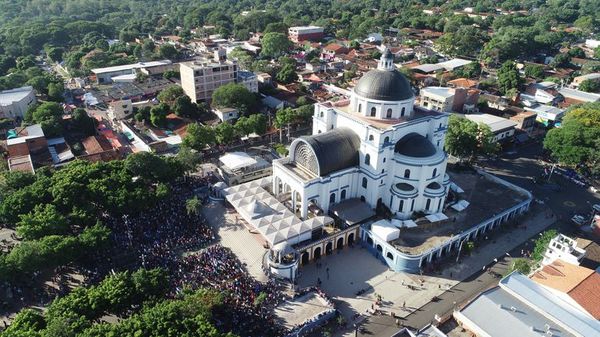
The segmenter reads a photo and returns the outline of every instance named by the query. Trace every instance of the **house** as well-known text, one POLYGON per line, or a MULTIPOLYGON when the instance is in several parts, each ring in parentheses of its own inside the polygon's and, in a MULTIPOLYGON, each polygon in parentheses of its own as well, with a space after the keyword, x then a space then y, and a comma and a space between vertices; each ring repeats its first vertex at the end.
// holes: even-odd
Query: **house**
POLYGON ((451 80, 447 82, 448 87, 453 88, 465 88, 469 89, 473 88, 477 88, 479 82, 476 80, 469 79, 465 78, 456 78, 458 79, 451 80))
POLYGON ((582 58, 578 58, 572 57, 570 63, 578 67, 582 67, 587 64, 591 62, 594 62, 594 60, 582 58))
POLYGON ((546 250, 543 255, 542 264, 545 266, 553 263, 559 259, 573 265, 579 265, 585 256, 585 250, 577 246, 577 241, 562 234, 558 234, 557 236, 551 239, 546 250))
POLYGON ((467 115, 464 115, 464 117, 478 124, 483 124, 487 125, 490 129, 494 136, 494 141, 499 142, 504 142, 511 141, 514 134, 517 123, 509 119, 489 114, 471 114, 467 115))
POLYGON ((505 110, 510 106, 510 102, 507 98, 495 95, 489 94, 481 94, 480 97, 486 102, 489 107, 500 110, 505 110))
POLYGON ((595 49, 599 47, 600 47, 600 40, 592 39, 586 39, 585 44, 586 47, 591 49, 595 49))
POLYGON ((335 58, 348 53, 348 48, 344 46, 337 43, 331 43, 322 48, 321 59, 323 59, 329 61, 333 60, 335 58))
POLYGON ((36 168, 49 165, 53 165, 58 166, 74 158, 73 154, 63 138, 62 137, 47 139, 42 129, 40 124, 37 124, 24 127, 21 127, 11 130, 7 133, 6 148, 9 156, 8 161, 9 170, 13 170, 24 171, 34 173, 36 168))
POLYGON ((217 108, 212 111, 218 116, 218 118, 223 122, 229 122, 234 120, 238 118, 239 117, 239 113, 237 109, 231 108, 217 108))
POLYGON ((93 135, 95 136, 90 136, 84 139, 82 143, 85 153, 77 158, 88 160, 92 162, 103 161, 108 161, 118 159, 121 157, 118 151, 105 136, 101 135, 93 135))
POLYGON ((446 112, 457 112, 472 113, 477 111, 477 103, 479 95, 479 90, 460 88, 438 87, 426 87, 422 89, 421 88, 419 105, 430 110, 446 112))
POLYGON ((564 97, 562 97, 557 89, 556 83, 552 82, 541 82, 539 83, 532 83, 526 87, 525 93, 521 94, 521 99, 536 102, 543 104, 556 104, 562 101, 564 97))
POLYGON ((256 74, 252 72, 248 71, 239 70, 237 74, 237 80, 236 82, 245 86, 250 92, 257 93, 258 91, 258 79, 256 74))
POLYGON ((532 105, 525 105, 524 110, 530 112, 535 113, 537 117, 536 118, 537 121, 547 126, 557 125, 563 117, 565 110, 557 107, 547 105, 539 104, 534 104, 532 105))
POLYGON ((600 73, 596 72, 597 73, 592 73, 575 77, 574 77, 572 82, 570 86, 575 89, 579 87, 579 86, 582 82, 587 80, 594 81, 600 81, 600 73))
POLYGON ((268 85, 272 86, 273 84, 272 77, 270 74, 266 73, 259 73, 258 75, 257 73, 257 78, 258 82, 264 85, 268 85))
POLYGON ((297 43, 304 41, 318 41, 324 38, 324 28, 316 26, 297 26, 295 27, 290 27, 288 30, 288 37, 292 42, 297 43))
POLYGON ((600 102, 600 94, 590 93, 585 92, 578 90, 564 87, 558 90, 560 94, 564 97, 564 107, 574 104, 586 103, 595 102, 600 102))
POLYGON ((9 118, 13 119, 18 118, 22 118, 29 107, 37 102, 34 89, 30 86, 17 88, 8 90, 0 91, 0 118, 9 118))

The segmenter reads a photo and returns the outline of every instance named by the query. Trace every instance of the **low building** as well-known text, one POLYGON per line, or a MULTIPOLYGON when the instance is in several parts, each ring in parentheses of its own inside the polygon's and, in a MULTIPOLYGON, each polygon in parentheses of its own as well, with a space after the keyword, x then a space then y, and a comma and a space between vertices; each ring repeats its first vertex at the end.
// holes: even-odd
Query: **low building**
MULTIPOLYGON (((476 337, 502 336, 541 337, 539 336, 581 337, 596 336, 600 335, 600 323, 583 310, 580 305, 574 305, 572 301, 567 300, 518 272, 513 272, 499 282, 499 286, 483 292, 472 301, 459 310, 454 311, 453 316, 462 327, 476 337)), ((596 286, 591 283, 580 289, 581 292, 585 290, 596 299, 598 292, 596 286)), ((597 272, 593 279, 598 280, 597 272)))
POLYGON ((258 75, 257 73, 257 78, 258 82, 264 85, 267 85, 272 86, 273 84, 272 77, 270 74, 266 73, 259 73, 258 75))
POLYGON ((573 78, 573 80, 570 87, 577 88, 580 86, 582 82, 587 80, 596 81, 600 81, 600 73, 592 73, 588 74, 579 76, 573 78))
POLYGON ((121 157, 117 149, 115 149, 108 139, 104 136, 100 135, 96 135, 85 138, 82 143, 85 153, 77 158, 88 160, 92 162, 103 161, 108 161, 118 159, 121 157))
POLYGON ((244 85, 250 92, 257 93, 258 91, 258 79, 256 74, 252 72, 248 71, 244 71, 240 70, 237 74, 237 83, 244 85))
POLYGON ((97 83, 102 84, 112 83, 114 79, 124 75, 127 79, 127 76, 135 75, 138 71, 146 75, 154 75, 161 74, 168 70, 172 70, 174 66, 170 60, 159 60, 161 61, 141 62, 132 64, 92 69, 91 71, 95 74, 97 83))
POLYGON ((349 52, 348 48, 344 46, 337 43, 331 43, 322 48, 321 59, 327 60, 329 61, 346 54, 349 52))
POLYGON ((466 118, 478 124, 484 124, 490 127, 491 131, 494 135, 494 141, 499 142, 503 142, 510 141, 514 135, 517 123, 511 120, 501 117, 489 114, 471 114, 463 116, 466 118))
POLYGON ((217 108, 212 111, 218 116, 218 117, 221 121, 222 122, 227 122, 235 120, 239 117, 239 113, 237 109, 231 108, 217 108))
POLYGON ((536 114, 536 120, 541 123, 547 126, 557 125, 563 117, 565 110, 560 108, 548 105, 538 104, 533 105, 524 107, 525 111, 532 112, 536 114))
POLYGON ((477 112, 477 104, 479 96, 479 90, 462 88, 438 87, 426 87, 422 89, 421 88, 419 105, 431 110, 445 112, 450 112, 473 113, 477 112))
POLYGON ((8 90, 0 91, 0 118, 22 118, 29 107, 37 102, 34 89, 30 86, 17 88, 8 90))
POLYGON ((590 93, 585 92, 578 90, 564 87, 564 88, 559 89, 559 93, 564 97, 565 101, 565 106, 575 104, 595 102, 600 102, 600 94, 590 93))
POLYGON ((557 84, 553 82, 542 82, 538 83, 533 83, 527 86, 525 93, 521 94, 521 99, 539 103, 544 104, 555 104, 563 100, 563 98, 557 89, 557 84))
POLYGON ((272 164, 259 155, 251 156, 247 153, 243 152, 232 152, 224 155, 219 158, 221 164, 218 169, 220 175, 228 186, 233 186, 261 178, 270 176, 272 173, 272 164))
POLYGON ((317 41, 321 40, 324 36, 324 28, 316 26, 298 26, 294 27, 290 27, 288 30, 288 37, 292 42, 296 43, 304 41, 317 41))
POLYGON ((560 234, 551 240, 543 256, 542 265, 549 265, 558 259, 574 265, 579 265, 585 256, 585 251, 577 246, 577 241, 562 234, 560 234))

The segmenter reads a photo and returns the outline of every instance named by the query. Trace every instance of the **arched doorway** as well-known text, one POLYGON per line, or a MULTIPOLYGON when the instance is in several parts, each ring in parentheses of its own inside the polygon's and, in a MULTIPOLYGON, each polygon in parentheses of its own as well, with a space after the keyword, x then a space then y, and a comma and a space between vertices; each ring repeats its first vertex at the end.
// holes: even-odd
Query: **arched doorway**
POLYGON ((377 244, 376 248, 378 252, 382 253, 383 249, 382 251, 382 246, 378 244, 377 244))
POLYGON ((306 251, 302 253, 301 258, 301 264, 304 265, 308 264, 309 263, 309 259, 310 257, 308 252, 306 251))
POLYGON ((351 246, 354 244, 354 233, 350 233, 348 236, 348 245, 351 246))
POLYGON ((333 247, 333 246, 332 242, 328 242, 326 245, 325 250, 326 255, 330 255, 332 251, 333 247))
POLYGON ((368 244, 372 246, 373 244, 373 239, 369 236, 368 235, 366 240, 368 244))
POLYGON ((316 260, 320 258, 321 256, 321 247, 317 247, 317 249, 316 247, 313 253, 313 257, 315 261, 316 260))
POLYGON ((365 202, 366 200, 364 196, 361 196, 360 199, 362 202, 365 202))
POLYGON ((343 237, 339 237, 337 241, 337 245, 336 245, 338 250, 339 250, 343 249, 344 245, 344 239, 343 237))
POLYGON ((377 203, 377 208, 380 208, 382 204, 382 198, 378 198, 377 203))

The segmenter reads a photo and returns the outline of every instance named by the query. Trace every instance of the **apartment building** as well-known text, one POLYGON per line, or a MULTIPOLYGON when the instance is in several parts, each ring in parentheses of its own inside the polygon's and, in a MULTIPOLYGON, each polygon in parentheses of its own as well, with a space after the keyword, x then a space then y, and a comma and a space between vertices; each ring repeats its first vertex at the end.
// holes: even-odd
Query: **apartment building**
POLYGON ((297 26, 295 27, 290 27, 288 30, 288 38, 295 43, 296 43, 308 40, 309 41, 317 41, 321 40, 324 36, 324 28, 316 26, 297 26))
POLYGON ((208 60, 199 61, 185 62, 180 64, 181 85, 186 95, 188 95, 193 102, 206 101, 210 100, 215 89, 221 86, 229 83, 236 82, 238 73, 238 67, 235 62, 223 60, 216 61, 208 60))

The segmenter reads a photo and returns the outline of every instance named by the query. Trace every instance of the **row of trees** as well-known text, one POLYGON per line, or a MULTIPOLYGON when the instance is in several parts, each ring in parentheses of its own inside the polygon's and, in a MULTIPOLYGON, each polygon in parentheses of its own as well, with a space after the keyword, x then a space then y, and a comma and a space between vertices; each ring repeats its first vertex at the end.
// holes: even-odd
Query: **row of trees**
POLYGON ((253 133, 260 135, 264 134, 267 130, 267 117, 263 114, 252 114, 247 117, 243 116, 238 119, 234 125, 226 122, 221 123, 214 127, 206 126, 197 123, 188 125, 187 133, 183 140, 182 146, 195 150, 201 151, 205 149, 207 145, 226 145, 232 143, 236 138, 248 136, 253 133))
POLYGON ((11 324, 2 335, 7 337, 28 336, 73 336, 90 337, 107 336, 205 336, 216 337, 233 335, 220 333, 213 323, 212 312, 218 310, 223 304, 222 296, 212 291, 202 290, 187 293, 174 300, 165 299, 169 288, 167 272, 160 269, 140 269, 134 272, 122 272, 111 275, 95 286, 77 288, 67 296, 54 300, 45 313, 32 309, 26 309, 19 312, 11 324), (108 315, 113 315, 121 318, 118 323, 101 323, 101 318, 108 315))
POLYGON ((39 170, 35 176, 20 172, 5 172, 1 190, 0 215, 1 221, 15 228, 22 241, 8 253, 0 254, 0 279, 15 280, 28 276, 37 271, 49 270, 72 261, 81 261, 103 248, 108 238, 110 231, 97 220, 106 214, 117 216, 139 212, 151 206, 169 193, 169 183, 183 174, 186 168, 183 163, 176 158, 162 158, 149 153, 132 154, 125 160, 119 161, 91 163, 86 161, 75 161, 57 171, 46 169, 39 170))

